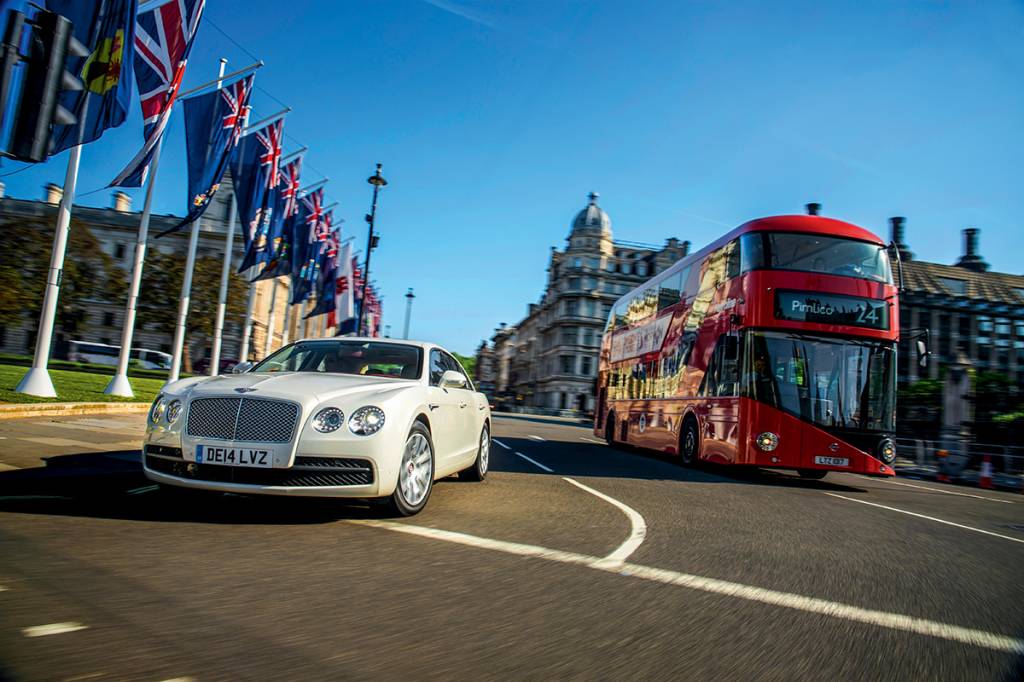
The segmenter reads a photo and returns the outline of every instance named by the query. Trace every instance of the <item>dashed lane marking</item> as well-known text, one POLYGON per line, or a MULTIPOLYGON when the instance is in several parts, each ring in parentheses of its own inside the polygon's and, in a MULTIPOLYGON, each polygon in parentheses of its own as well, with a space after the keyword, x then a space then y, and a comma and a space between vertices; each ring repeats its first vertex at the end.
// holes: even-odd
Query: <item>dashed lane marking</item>
POLYGON ((2 585, 0 585, 0 592, 3 592, 8 590, 8 588, 6 586, 2 585))
POLYGON ((77 622, 62 622, 43 625, 27 627, 22 630, 23 634, 28 637, 38 637, 72 632, 87 629, 87 626, 77 622))
POLYGON ((155 491, 159 489, 159 486, 155 485, 148 485, 132 489, 125 491, 130 495, 139 495, 155 491))
POLYGON ((530 545, 509 542, 438 529, 381 520, 353 520, 348 523, 393 531, 440 541, 567 564, 573 564, 630 578, 635 578, 755 602, 932 637, 1014 654, 1024 654, 1024 640, 1005 635, 894 613, 861 608, 853 605, 669 570, 628 563, 609 562, 604 558, 530 545))
POLYGON ((536 441, 544 442, 547 440, 546 439, 539 436, 533 435, 532 434, 527 436, 529 438, 536 441))
POLYGON ((646 536, 647 528, 645 520, 640 513, 618 500, 568 477, 563 477, 564 480, 597 497, 616 507, 626 515, 630 522, 631 526, 630 536, 611 553, 603 559, 606 563, 621 565, 643 542, 646 536))
POLYGON ((581 437, 580 440, 593 443, 602 444, 606 444, 606 441, 587 437, 581 437))
POLYGON ((515 450, 514 454, 527 461, 539 468, 548 473, 554 473, 554 470, 519 452, 515 450))
MULTIPOLYGON (((1001 503, 1013 504, 1014 502, 1007 500, 998 499, 980 495, 955 491, 945 490, 919 485, 907 483, 899 481, 883 480, 882 482, 886 484, 897 485, 925 490, 933 492, 959 496, 968 497, 1001 503)), ((872 477, 860 476, 871 481, 880 480, 872 477)))
POLYGON ((967 530, 1019 543, 1024 544, 1024 539, 1012 537, 973 527, 960 524, 942 519, 888 506, 844 496, 835 493, 825 492, 824 494, 834 497, 896 512, 967 530))
POLYGON ((507 450, 511 450, 512 448, 501 441, 495 438, 492 438, 492 442, 507 450))

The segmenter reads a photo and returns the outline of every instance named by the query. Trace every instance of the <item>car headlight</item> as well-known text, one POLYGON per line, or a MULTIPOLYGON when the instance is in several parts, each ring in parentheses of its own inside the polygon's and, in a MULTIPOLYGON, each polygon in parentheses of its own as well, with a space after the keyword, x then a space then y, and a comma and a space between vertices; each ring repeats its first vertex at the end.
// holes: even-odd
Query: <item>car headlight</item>
POLYGON ((172 424, 177 420, 181 413, 182 407, 182 401, 175 399, 169 403, 166 409, 166 417, 168 424, 172 424))
POLYGON ((878 457, 885 463, 890 465, 893 464, 896 458, 896 447, 894 441, 888 437, 881 440, 877 448, 878 457))
POLYGON ((380 408, 373 406, 368 406, 357 409, 352 415, 349 420, 349 429, 356 435, 368 436, 374 434, 382 428, 385 422, 385 414, 380 408))
POLYGON ((161 417, 166 406, 165 401, 165 397, 161 394, 157 396, 152 405, 149 414, 150 423, 155 425, 161 417))
POLYGON ((763 432, 757 436, 756 441, 757 446, 762 450, 766 452, 774 451, 777 447, 779 442, 779 436, 772 432, 763 432))
POLYGON ((323 409, 316 413, 312 420, 312 424, 315 430, 322 433, 329 433, 338 430, 344 422, 344 415, 341 409, 333 407, 329 407, 323 409))

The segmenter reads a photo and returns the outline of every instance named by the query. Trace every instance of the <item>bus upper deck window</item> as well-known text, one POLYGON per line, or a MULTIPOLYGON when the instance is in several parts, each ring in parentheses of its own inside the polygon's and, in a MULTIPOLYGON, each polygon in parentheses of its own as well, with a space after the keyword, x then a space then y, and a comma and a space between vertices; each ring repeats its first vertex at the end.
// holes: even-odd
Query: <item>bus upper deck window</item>
POLYGON ((740 239, 740 272, 746 272, 764 267, 764 247, 763 234, 755 232, 742 235, 740 239))

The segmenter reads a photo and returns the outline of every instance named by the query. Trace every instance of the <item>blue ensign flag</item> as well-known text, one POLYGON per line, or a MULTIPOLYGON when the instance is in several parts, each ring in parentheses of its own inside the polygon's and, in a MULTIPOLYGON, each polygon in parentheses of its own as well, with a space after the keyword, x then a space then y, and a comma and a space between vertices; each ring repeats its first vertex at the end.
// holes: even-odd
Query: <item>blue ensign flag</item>
POLYGON ((278 187, 281 180, 280 163, 283 133, 283 119, 279 119, 258 130, 247 134, 240 141, 231 158, 232 182, 237 199, 238 211, 241 223, 245 249, 245 255, 239 269, 239 273, 255 264, 270 246, 269 234, 278 187))
MULTIPOLYGON (((335 311, 336 305, 339 243, 340 239, 339 230, 331 230, 325 241, 320 261, 320 266, 314 283, 317 299, 315 306, 305 317, 307 318, 335 311)), ((329 212, 324 221, 329 227, 331 220, 331 215, 329 212)))
POLYGON ((126 119, 133 91, 133 51, 137 0, 47 0, 45 8, 68 19, 73 25, 74 35, 85 47, 89 54, 85 57, 67 57, 66 70, 82 80, 84 87, 79 91, 66 91, 61 94, 60 104, 76 116, 77 122, 71 125, 54 127, 52 155, 98 139, 106 129, 120 126, 126 119))
POLYGON ((249 100, 252 89, 253 74, 218 89, 183 100, 188 164, 188 211, 186 217, 175 226, 163 232, 159 236, 179 231, 201 217, 211 202, 218 189, 228 165, 232 150, 238 143, 249 112, 249 100))

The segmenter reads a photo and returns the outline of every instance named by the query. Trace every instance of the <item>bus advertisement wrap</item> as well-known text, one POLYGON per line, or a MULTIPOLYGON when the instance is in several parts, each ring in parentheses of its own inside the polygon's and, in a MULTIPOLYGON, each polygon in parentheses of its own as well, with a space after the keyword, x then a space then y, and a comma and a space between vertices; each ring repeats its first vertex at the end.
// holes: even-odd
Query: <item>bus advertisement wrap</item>
POLYGON ((613 333, 610 351, 611 361, 615 362, 653 352, 659 351, 664 341, 672 316, 666 315, 646 325, 613 333))

